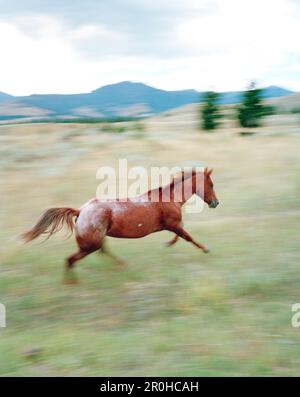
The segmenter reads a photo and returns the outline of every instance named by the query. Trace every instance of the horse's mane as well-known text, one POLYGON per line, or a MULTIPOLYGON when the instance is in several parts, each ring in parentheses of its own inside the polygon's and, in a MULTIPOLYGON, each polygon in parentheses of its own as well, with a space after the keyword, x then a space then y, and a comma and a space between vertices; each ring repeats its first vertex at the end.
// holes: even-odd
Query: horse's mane
POLYGON ((192 167, 189 171, 183 170, 173 176, 172 180, 169 185, 164 186, 164 188, 170 186, 170 189, 173 189, 178 183, 182 183, 187 180, 196 175, 196 170, 193 168, 192 167))
POLYGON ((173 176, 171 182, 163 186, 159 186, 159 187, 153 189, 149 189, 146 194, 150 195, 152 191, 158 190, 160 195, 163 190, 169 188, 171 192, 178 183, 182 183, 187 180, 196 175, 196 173, 197 173, 195 168, 191 168, 190 170, 182 170, 173 176))

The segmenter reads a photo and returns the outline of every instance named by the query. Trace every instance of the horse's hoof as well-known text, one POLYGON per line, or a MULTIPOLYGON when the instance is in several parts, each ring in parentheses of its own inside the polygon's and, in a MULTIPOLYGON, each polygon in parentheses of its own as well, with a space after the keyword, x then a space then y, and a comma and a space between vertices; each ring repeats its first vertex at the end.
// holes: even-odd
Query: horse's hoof
POLYGON ((207 254, 208 253, 210 253, 210 249, 206 248, 202 250, 204 251, 203 252, 207 254))
POLYGON ((75 285, 79 283, 77 277, 74 275, 68 273, 68 269, 65 274, 63 280, 63 284, 68 285, 75 285))
POLYGON ((128 266, 127 262, 126 262, 122 260, 118 260, 117 263, 117 265, 123 268, 127 268, 128 266))
POLYGON ((75 285, 79 284, 78 280, 76 279, 64 279, 63 282, 64 285, 75 285))

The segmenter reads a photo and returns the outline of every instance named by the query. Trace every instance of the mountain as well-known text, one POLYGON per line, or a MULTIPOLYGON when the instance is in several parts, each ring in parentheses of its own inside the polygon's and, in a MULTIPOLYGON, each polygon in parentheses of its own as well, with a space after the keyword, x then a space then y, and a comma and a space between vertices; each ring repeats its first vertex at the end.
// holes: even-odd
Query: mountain
POLYGON ((293 91, 288 90, 277 86, 269 86, 263 90, 262 96, 265 98, 274 98, 281 97, 293 94, 293 91))
MULTIPOLYGON (((265 99, 280 97, 290 95, 294 92, 280 87, 274 86, 270 86, 265 88, 262 91, 262 97, 265 99)), ((220 93, 219 103, 222 104, 233 104, 241 102, 243 95, 243 91, 234 91, 232 92, 226 92, 220 93)))
POLYGON ((32 107, 41 107, 50 111, 56 115, 63 115, 67 114, 76 115, 81 115, 85 111, 92 111, 99 116, 112 117, 121 114, 130 116, 134 115, 137 105, 142 108, 142 112, 138 111, 138 113, 146 114, 151 113, 158 113, 176 107, 191 103, 197 102, 199 96, 198 92, 194 90, 174 91, 166 91, 154 88, 141 83, 125 82, 115 84, 107 85, 89 93, 66 95, 33 95, 25 97, 18 97, 14 102, 25 104, 32 107))
MULTIPOLYGON (((63 95, 59 94, 38 94, 27 96, 14 97, 0 92, 0 117, 5 118, 9 116, 14 117, 95 117, 100 118, 122 116, 144 116, 161 112, 188 104, 200 102, 204 94, 193 89, 185 90, 169 91, 155 88, 142 83, 124 81, 119 83, 107 85, 88 93, 63 95)), ((221 93, 219 100, 220 104, 231 104, 240 102, 243 92, 237 91, 235 92, 227 92, 221 93)), ((263 94, 264 98, 270 98, 286 96, 293 92, 280 87, 272 86, 264 89, 263 94)))
POLYGON ((8 101, 9 99, 13 98, 12 96, 6 93, 2 92, 0 92, 0 102, 8 101))

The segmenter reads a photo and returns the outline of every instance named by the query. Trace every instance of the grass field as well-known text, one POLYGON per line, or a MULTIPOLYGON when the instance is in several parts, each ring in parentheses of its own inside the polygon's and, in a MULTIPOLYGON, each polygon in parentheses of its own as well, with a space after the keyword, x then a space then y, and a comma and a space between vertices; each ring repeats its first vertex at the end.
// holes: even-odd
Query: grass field
POLYGON ((300 196, 299 125, 279 123, 261 129, 253 136, 240 137, 238 128, 225 128, 210 134, 197 130, 195 122, 187 110, 143 121, 144 128, 136 128, 129 122, 125 124, 126 132, 120 133, 103 131, 103 126, 95 124, 41 124, 0 127, 1 153, 1 231, 0 302, 5 304, 7 312, 7 328, 0 328, 0 374, 8 376, 59 376, 195 375, 284 375, 297 376, 300 370, 300 330, 291 326, 291 305, 300 301, 300 196), (104 165, 116 165, 118 158, 128 158, 129 165, 158 166, 190 165, 196 162, 202 162, 214 168, 213 178, 220 205, 216 210, 206 208, 202 214, 185 214, 185 227, 195 238, 209 247, 212 253, 205 255, 187 242, 181 241, 171 249, 163 245, 173 236, 164 231, 138 240, 109 239, 108 244, 113 251, 128 262, 129 268, 122 270, 105 257, 96 253, 81 261, 76 270, 80 283, 75 286, 62 285, 63 259, 75 250, 75 239, 63 240, 63 233, 42 244, 37 241, 25 246, 15 237, 33 224, 43 209, 53 206, 72 206, 76 208, 95 195, 97 185, 96 174, 97 168, 104 165))

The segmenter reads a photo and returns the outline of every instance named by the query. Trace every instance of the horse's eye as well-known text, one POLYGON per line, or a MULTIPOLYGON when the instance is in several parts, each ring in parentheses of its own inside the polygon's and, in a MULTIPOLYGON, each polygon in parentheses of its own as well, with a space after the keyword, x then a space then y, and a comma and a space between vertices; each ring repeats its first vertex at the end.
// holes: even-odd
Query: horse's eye
POLYGON ((210 186, 212 189, 214 185, 213 184, 212 182, 210 186))

